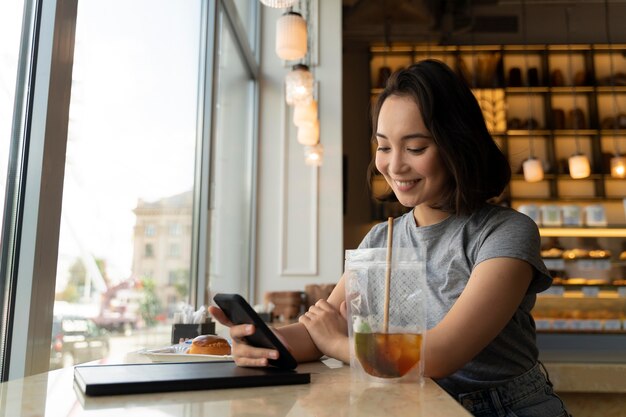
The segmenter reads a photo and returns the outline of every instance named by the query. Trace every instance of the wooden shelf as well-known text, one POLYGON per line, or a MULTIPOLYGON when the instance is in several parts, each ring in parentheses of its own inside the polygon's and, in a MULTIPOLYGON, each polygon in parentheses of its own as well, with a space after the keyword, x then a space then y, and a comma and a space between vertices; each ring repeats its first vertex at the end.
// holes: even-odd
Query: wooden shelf
POLYGON ((554 227, 539 227, 540 236, 545 237, 603 237, 626 238, 626 226, 621 227, 554 227))

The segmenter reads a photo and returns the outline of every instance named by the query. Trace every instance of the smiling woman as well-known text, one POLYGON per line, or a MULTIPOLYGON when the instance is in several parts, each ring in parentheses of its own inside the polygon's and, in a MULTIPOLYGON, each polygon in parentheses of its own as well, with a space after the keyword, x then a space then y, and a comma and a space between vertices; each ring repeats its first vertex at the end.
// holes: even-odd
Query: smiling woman
MULTIPOLYGON (((399 71, 391 76, 375 107, 373 136, 378 145, 375 162, 398 201, 412 210, 398 218, 374 226, 359 245, 359 249, 381 248, 393 246, 426 253, 427 330, 424 337, 424 374, 434 380, 471 412, 489 415, 524 415, 540 417, 561 417, 567 415, 562 402, 552 391, 552 385, 542 371, 535 342, 535 326, 530 313, 538 293, 550 286, 551 278, 540 256, 540 237, 535 223, 528 217, 512 209, 491 204, 487 200, 501 194, 511 175, 509 165, 488 132, 478 103, 468 87, 449 67, 439 61, 425 60, 399 71)), ((355 278, 345 273, 327 300, 320 300, 293 324, 275 330, 299 362, 309 361, 325 355, 350 363, 351 352, 346 319, 346 280, 355 278)), ((277 351, 257 348, 247 344, 245 337, 253 332, 252 326, 232 325, 217 308, 212 308, 213 317, 230 327, 233 357, 240 366, 266 366, 269 358, 276 358, 277 351)), ((414 324, 418 319, 413 311, 406 311, 401 319, 414 324)))

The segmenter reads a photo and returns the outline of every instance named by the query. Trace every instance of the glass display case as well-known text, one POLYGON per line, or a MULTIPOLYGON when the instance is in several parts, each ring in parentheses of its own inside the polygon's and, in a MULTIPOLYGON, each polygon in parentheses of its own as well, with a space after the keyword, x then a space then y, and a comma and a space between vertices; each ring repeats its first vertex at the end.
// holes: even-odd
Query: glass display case
POLYGON ((532 313, 537 327, 537 339, 542 360, 553 362, 626 362, 626 253, 625 249, 626 227, 611 227, 595 228, 582 227, 541 228, 543 259, 554 279, 552 287, 539 295, 532 313))

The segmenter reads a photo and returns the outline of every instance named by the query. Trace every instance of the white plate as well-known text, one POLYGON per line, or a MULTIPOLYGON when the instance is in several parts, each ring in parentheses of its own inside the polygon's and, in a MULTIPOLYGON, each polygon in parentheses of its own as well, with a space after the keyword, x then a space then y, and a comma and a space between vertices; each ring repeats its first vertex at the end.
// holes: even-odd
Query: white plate
POLYGON ((190 354, 186 353, 189 348, 189 344, 183 344, 185 343, 171 346, 157 349, 139 351, 138 353, 143 355, 150 359, 153 362, 196 362, 219 361, 232 361, 233 359, 231 355, 216 355, 194 354, 190 354))

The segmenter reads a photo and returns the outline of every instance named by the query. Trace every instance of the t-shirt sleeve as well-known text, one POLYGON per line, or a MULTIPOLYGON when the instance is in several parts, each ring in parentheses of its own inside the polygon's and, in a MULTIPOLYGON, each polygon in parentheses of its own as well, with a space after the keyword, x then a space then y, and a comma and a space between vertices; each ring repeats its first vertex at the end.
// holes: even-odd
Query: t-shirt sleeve
POLYGON ((500 257, 509 257, 519 259, 527 262, 532 266, 534 271, 533 277, 527 293, 537 293, 545 290, 551 286, 552 279, 540 255, 541 240, 537 226, 532 219, 520 213, 514 211, 500 212, 495 218, 491 218, 483 231, 477 251, 475 266, 484 260, 500 257))

